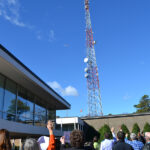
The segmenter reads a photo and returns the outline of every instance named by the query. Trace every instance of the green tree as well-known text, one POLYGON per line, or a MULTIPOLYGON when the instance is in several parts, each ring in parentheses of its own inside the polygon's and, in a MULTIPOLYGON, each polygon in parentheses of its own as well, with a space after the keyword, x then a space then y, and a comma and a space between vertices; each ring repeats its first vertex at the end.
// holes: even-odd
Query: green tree
POLYGON ((140 131, 140 129, 137 123, 136 122, 133 126, 132 133, 135 133, 137 135, 140 131))
POLYGON ((110 128, 106 123, 104 126, 103 126, 99 129, 100 137, 99 142, 103 141, 105 139, 104 135, 105 137, 105 133, 109 133, 112 139, 112 134, 110 128))
MULTIPOLYGON (((18 99, 17 102, 17 109, 18 119, 20 115, 30 110, 30 107, 26 105, 27 104, 18 99)), ((7 114, 7 119, 9 120, 13 120, 14 119, 14 115, 11 114, 14 114, 15 114, 16 110, 16 101, 14 98, 11 102, 11 103, 8 109, 8 113, 11 113, 9 114, 7 114)))
POLYGON ((137 109, 136 112, 136 113, 149 112, 150 110, 150 99, 148 95, 146 95, 142 96, 142 98, 140 100, 139 104, 133 106, 137 109))
POLYGON ((124 124, 122 124, 121 127, 122 131, 126 134, 128 134, 128 139, 130 137, 130 133, 126 125, 124 124))
POLYGON ((145 133, 146 132, 150 132, 150 125, 147 121, 144 126, 143 132, 145 133))

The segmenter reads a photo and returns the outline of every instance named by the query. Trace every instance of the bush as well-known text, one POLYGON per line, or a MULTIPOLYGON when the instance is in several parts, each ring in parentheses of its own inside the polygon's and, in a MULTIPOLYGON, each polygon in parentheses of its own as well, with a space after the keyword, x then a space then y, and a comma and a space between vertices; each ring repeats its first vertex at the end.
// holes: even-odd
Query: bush
POLYGON ((132 133, 135 133, 137 135, 140 131, 140 129, 137 123, 136 122, 133 126, 132 133))
POLYGON ((109 133, 111 136, 112 139, 112 134, 109 126, 105 124, 106 125, 102 126, 99 130, 100 136, 99 142, 101 142, 106 138, 104 137, 105 133, 109 133))
POLYGON ((128 134, 128 140, 130 137, 130 133, 126 125, 124 124, 122 124, 121 127, 122 131, 126 134, 128 134))
POLYGON ((150 132, 150 125, 147 121, 144 126, 143 132, 145 133, 146 132, 150 132))

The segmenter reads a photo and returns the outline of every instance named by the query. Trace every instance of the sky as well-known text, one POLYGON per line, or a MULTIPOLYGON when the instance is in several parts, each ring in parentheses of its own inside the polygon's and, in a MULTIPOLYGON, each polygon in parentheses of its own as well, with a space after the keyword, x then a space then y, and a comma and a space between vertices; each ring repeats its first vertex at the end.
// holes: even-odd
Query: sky
MULTIPOLYGON (((86 45, 85 22, 84 0, 22 0, 0 0, 0 43, 20 60, 37 75, 48 84, 62 96, 71 104, 71 109, 66 111, 58 111, 57 115, 62 117, 73 116, 84 116, 88 114, 87 98, 87 87, 86 80, 84 77, 84 68, 87 66, 83 63, 86 56, 86 45)), ((149 59, 150 55, 150 0, 90 0, 90 12, 94 39, 96 42, 95 49, 98 68, 103 109, 104 115, 113 114, 118 114, 131 113, 137 110, 132 106, 138 103, 141 97, 145 94, 150 95, 150 68, 149 70, 150 63, 149 59)))

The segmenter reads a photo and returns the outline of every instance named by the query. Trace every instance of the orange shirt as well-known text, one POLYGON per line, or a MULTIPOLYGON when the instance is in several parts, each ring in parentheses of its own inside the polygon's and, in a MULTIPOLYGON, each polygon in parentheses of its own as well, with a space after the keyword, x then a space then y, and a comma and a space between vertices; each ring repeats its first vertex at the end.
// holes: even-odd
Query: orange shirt
POLYGON ((49 145, 47 149, 48 150, 55 150, 56 146, 55 141, 55 136, 54 135, 50 135, 49 145))

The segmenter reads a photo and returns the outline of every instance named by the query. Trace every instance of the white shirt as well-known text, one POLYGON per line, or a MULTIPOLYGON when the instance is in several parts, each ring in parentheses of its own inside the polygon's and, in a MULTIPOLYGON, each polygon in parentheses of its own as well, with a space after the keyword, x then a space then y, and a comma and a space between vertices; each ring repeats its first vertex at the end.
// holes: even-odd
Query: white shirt
POLYGON ((112 150, 112 145, 113 147, 114 140, 105 139, 103 142, 101 142, 100 150, 112 150))

